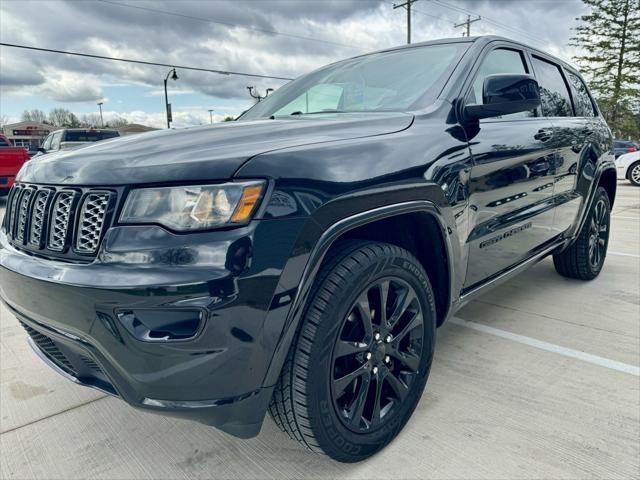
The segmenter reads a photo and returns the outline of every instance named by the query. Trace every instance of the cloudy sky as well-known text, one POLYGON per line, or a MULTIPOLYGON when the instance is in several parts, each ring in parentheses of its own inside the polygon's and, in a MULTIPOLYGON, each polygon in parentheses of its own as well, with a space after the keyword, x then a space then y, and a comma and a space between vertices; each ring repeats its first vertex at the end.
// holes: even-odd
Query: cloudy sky
MULTIPOLYGON (((365 52, 402 44, 406 41, 406 14, 403 8, 394 10, 392 0, 0 0, 0 41, 9 43, 171 64, 285 77, 294 77, 327 63, 365 52)), ((67 108, 77 114, 96 113, 98 101, 104 101, 105 119, 117 114, 132 122, 162 127, 164 120, 163 80, 169 69, 0 47, 0 115, 18 121, 23 110, 37 108, 47 111, 55 107, 67 108)), ((497 34, 533 45, 569 61, 574 51, 567 45, 576 17, 586 12, 580 0, 420 0, 413 5, 413 42, 461 35, 462 29, 453 26, 467 19, 467 14, 482 16, 482 20, 472 25, 472 35, 497 34)), ((174 112, 174 127, 209 123, 208 109, 215 109, 214 122, 226 115, 237 115, 253 103, 245 88, 251 84, 260 90, 279 87, 283 82, 178 69, 179 81, 170 81, 169 93, 174 112)))

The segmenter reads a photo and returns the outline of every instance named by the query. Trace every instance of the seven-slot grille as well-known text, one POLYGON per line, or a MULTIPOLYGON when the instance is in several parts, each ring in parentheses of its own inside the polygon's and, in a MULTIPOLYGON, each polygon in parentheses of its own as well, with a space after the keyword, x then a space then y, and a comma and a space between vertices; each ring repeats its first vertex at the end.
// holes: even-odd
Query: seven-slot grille
POLYGON ((105 230, 109 225, 116 198, 116 192, 91 189, 76 189, 35 186, 15 185, 11 191, 8 200, 4 228, 14 246, 46 255, 70 257, 79 259, 96 254, 105 230))

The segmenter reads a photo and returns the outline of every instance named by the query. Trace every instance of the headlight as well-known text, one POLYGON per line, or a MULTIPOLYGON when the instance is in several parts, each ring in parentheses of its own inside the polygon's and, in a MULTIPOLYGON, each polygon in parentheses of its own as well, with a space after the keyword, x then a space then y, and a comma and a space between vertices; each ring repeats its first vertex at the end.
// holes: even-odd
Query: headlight
POLYGON ((129 194, 120 218, 121 223, 133 224, 156 223, 177 231, 187 231, 208 229, 228 225, 243 224, 250 220, 263 193, 265 185, 264 181, 252 181, 250 182, 237 182, 214 185, 144 188, 134 189, 129 194))

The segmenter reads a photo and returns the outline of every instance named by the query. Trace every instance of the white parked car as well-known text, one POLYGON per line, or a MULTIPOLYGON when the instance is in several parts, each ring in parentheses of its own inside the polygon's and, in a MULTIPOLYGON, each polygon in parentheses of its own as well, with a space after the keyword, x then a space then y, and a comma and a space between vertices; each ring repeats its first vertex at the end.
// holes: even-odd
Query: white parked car
POLYGON ((617 169, 617 175, 618 179, 626 179, 636 186, 640 186, 640 151, 620 155, 615 161, 617 169))

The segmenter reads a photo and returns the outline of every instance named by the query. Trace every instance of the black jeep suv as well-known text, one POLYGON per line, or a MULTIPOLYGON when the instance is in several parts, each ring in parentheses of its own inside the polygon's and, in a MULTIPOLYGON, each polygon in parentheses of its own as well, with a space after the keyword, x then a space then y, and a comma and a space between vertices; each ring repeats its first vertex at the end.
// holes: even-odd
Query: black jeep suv
POLYGON ((587 280, 595 278, 603 267, 609 235, 609 215, 617 187, 611 133, 576 69, 534 48, 496 37, 441 40, 386 50, 331 64, 287 84, 231 124, 150 133, 102 142, 76 151, 57 153, 27 162, 11 192, 0 240, 0 294, 28 333, 35 352, 52 367, 75 382, 107 391, 136 407, 203 422, 243 438, 258 434, 267 409, 281 429, 310 449, 346 462, 362 460, 387 445, 406 424, 423 392, 433 357, 437 327, 474 296, 551 254, 561 275, 587 280))

